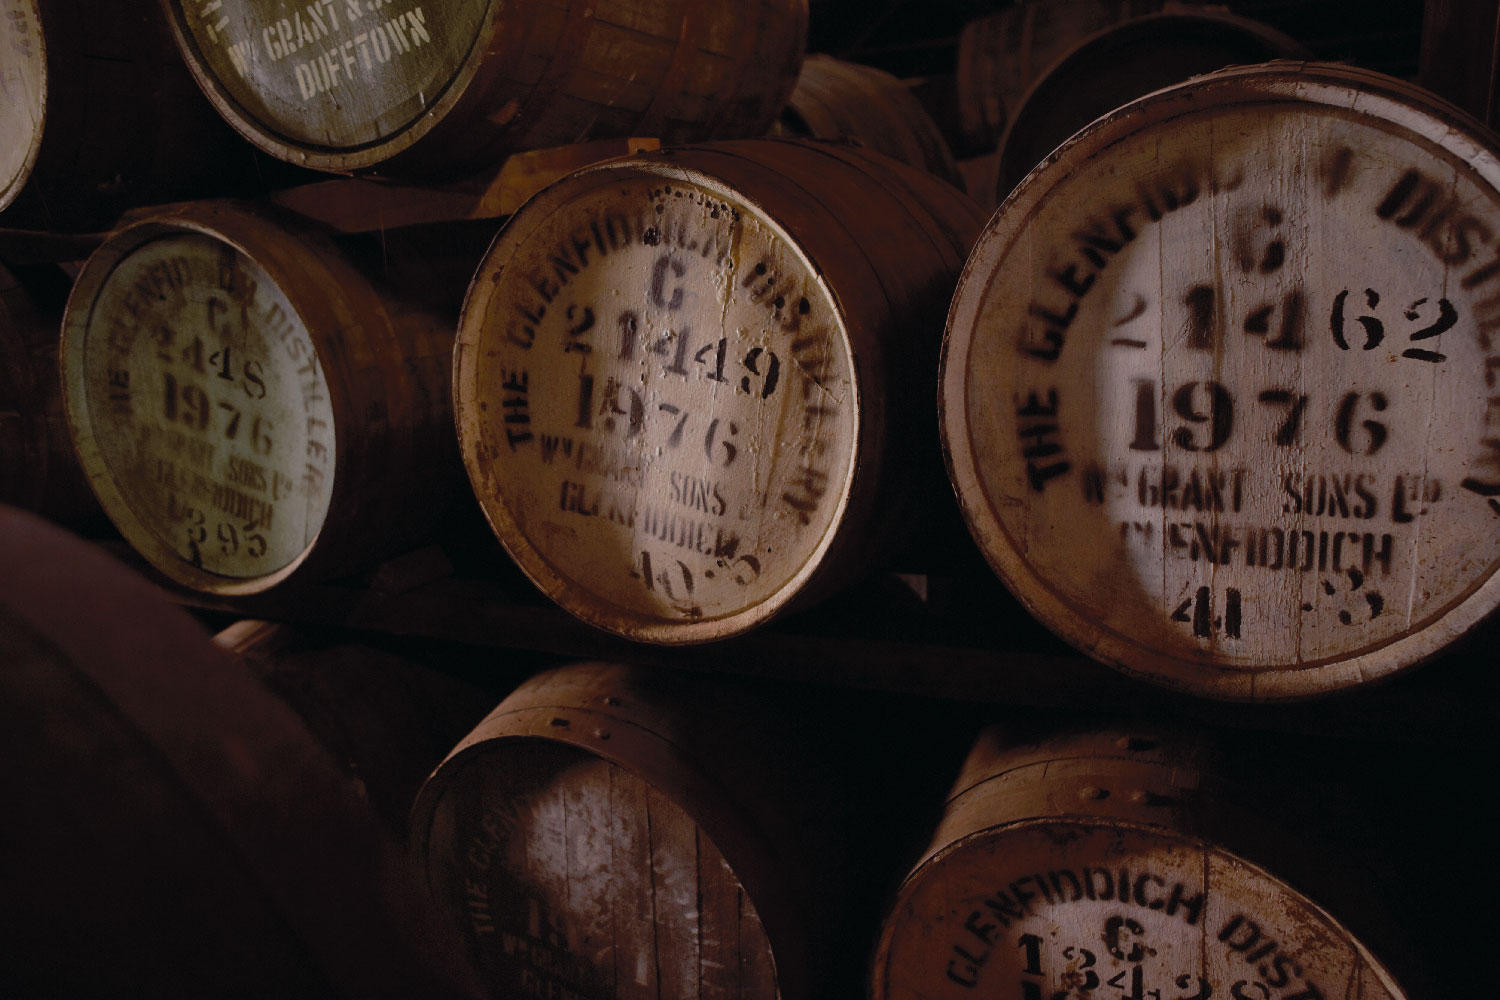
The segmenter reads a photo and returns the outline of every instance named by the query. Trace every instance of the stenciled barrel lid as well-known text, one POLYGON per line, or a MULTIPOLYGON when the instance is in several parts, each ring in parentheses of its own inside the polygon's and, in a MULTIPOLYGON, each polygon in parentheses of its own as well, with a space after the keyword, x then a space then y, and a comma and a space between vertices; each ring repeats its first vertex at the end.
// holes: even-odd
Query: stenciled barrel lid
POLYGON ((487 29, 494 17, 495 0, 450 0, 442 4, 393 4, 383 0, 325 0, 291 7, 276 0, 246 0, 230 5, 189 0, 163 0, 191 69, 220 112, 245 135, 283 159, 323 169, 356 169, 372 165, 411 145, 432 129, 460 97, 486 54, 487 29))
POLYGON ((1276 63, 1219 72, 1145 97, 1093 123, 1032 172, 996 214, 970 259, 951 308, 939 399, 946 460, 972 533, 998 574, 1042 622, 1090 655, 1138 676, 1199 693, 1242 700, 1300 697, 1361 684, 1432 656, 1496 607, 1500 558, 1500 397, 1494 392, 1500 312, 1500 164, 1483 129, 1423 91, 1381 75, 1332 65, 1276 63))
POLYGON ((323 527, 335 487, 336 425, 329 385, 309 327, 329 321, 320 311, 310 323, 299 310, 311 308, 305 289, 289 291, 267 269, 267 257, 247 248, 244 237, 251 233, 233 212, 148 220, 118 232, 93 255, 81 272, 65 313, 61 361, 69 428, 83 466, 104 510, 135 549, 166 575, 195 588, 224 593, 256 593, 282 580, 304 562, 323 527))
POLYGON ((0 49, 6 56, 0 66, 0 211, 12 203, 30 176, 39 152, 44 130, 47 86, 46 49, 36 0, 0 0, 0 49))
POLYGON ((849 501, 861 424, 854 360, 838 299, 798 241, 744 191, 679 162, 621 161, 572 175, 529 202, 496 239, 465 304, 455 356, 455 396, 461 451, 484 511, 511 555, 538 586, 567 610, 596 626, 653 642, 700 642, 743 631, 785 607, 818 568, 849 501))
POLYGON ((911 875, 889 917, 875 959, 872 997, 876 1000, 946 1000, 1007 995, 1027 1000, 1079 995, 1204 1000, 1208 998, 1359 997, 1363 1000, 1397 1000, 1406 994, 1361 943, 1324 910, 1263 869, 1219 847, 1166 829, 1094 820, 1055 818, 997 825, 956 842, 911 875))

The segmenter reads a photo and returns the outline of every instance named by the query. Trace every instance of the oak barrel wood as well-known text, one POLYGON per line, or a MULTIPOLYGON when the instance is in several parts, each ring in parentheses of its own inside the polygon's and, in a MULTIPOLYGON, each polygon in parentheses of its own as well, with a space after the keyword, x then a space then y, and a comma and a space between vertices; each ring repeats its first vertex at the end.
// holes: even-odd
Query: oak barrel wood
POLYGON ((1312 55, 1304 45, 1272 27, 1220 8, 1171 9, 1126 19, 1079 39, 1036 75, 1019 102, 1012 109, 998 144, 996 203, 1003 200, 1020 179, 1073 133, 1100 116, 1150 92, 1227 66, 1260 63, 1280 59, 1308 59, 1312 55))
MULTIPOLYGON (((462 476, 453 441, 446 371, 451 359, 454 305, 444 310, 441 278, 430 280, 421 300, 384 279, 353 245, 336 246, 319 231, 267 210, 223 201, 163 209, 116 232, 83 266, 65 313, 60 361, 69 426, 80 460, 106 513, 135 548, 162 573, 187 586, 218 594, 254 594, 295 575, 323 577, 352 572, 433 534, 460 495, 462 476)), ((391 274, 397 273, 396 235, 386 234, 377 254, 391 247, 391 274)))
POLYGON ((370 169, 416 174, 472 169, 516 151, 616 137, 649 136, 672 142, 760 134, 775 120, 797 76, 807 32, 807 0, 571 0, 567 2, 472 0, 442 4, 324 0, 291 6, 271 0, 234 0, 228 3, 163 0, 184 57, 208 96, 231 123, 260 148, 287 161, 332 172, 370 169))
POLYGON ((160 15, 148 4, 101 4, 78 0, 3 0, 0 9, 0 169, 0 226, 58 231, 109 227, 127 207, 211 195, 245 194, 286 178, 294 172, 257 152, 224 123, 196 87, 176 51, 160 15))
POLYGON ((927 171, 961 187, 961 179, 951 150, 938 125, 901 80, 878 68, 840 60, 828 55, 812 54, 804 60, 801 74, 777 125, 777 134, 823 139, 850 139, 888 157, 927 171))
POLYGON ((860 708, 860 698, 799 688, 777 689, 735 678, 592 663, 555 668, 524 683, 457 747, 423 789, 413 814, 413 848, 425 863, 431 894, 466 939, 495 996, 547 995, 708 1000, 850 996, 862 973, 888 868, 898 864, 888 833, 900 826, 900 786, 881 735, 901 714, 860 708))
POLYGON ((993 568, 1035 615, 1082 651, 1137 676, 1201 694, 1247 701, 1306 697, 1362 685, 1434 656, 1493 610, 1499 598, 1500 463, 1494 446, 1491 357, 1500 216, 1500 169, 1490 137, 1458 111, 1397 80, 1340 66, 1309 64, 1230 69, 1137 101, 1088 127, 1024 182, 994 218, 968 265, 951 310, 940 394, 944 447, 967 522, 993 568))
POLYGON ((493 708, 497 690, 509 691, 537 658, 518 653, 498 662, 492 654, 479 655, 448 644, 403 642, 397 637, 353 634, 340 630, 293 626, 261 620, 241 620, 215 634, 213 642, 231 654, 293 711, 398 843, 406 842, 412 805, 424 780, 456 744, 493 708))
POLYGON ((883 527, 899 514, 932 457, 928 423, 940 317, 981 215, 952 185, 849 145, 762 139, 685 148, 615 161, 573 174, 529 202, 500 234, 470 288, 455 352, 455 408, 465 466, 494 532, 530 578, 560 605, 592 624, 635 639, 663 643, 701 642, 741 632, 861 570, 889 543, 883 527))
POLYGON ((0 987, 5 996, 452 997, 481 995, 456 942, 445 934, 413 868, 297 718, 254 677, 220 650, 186 613, 167 604, 150 584, 86 543, 32 514, 0 507, 0 792, 7 802, 4 848, 0 853, 0 930, 6 942, 0 987))
MULTIPOLYGON (((1254 807, 1230 800, 1214 772, 1214 755, 1204 743, 1137 731, 1088 731, 1017 745, 995 727, 981 734, 959 776, 928 850, 907 877, 888 914, 873 961, 871 1000, 939 1000, 998 995, 1053 997, 1073 994, 1151 997, 1401 998, 1409 995, 1347 925, 1264 866, 1266 859, 1240 845, 1285 842, 1279 832, 1264 835, 1255 828, 1266 820, 1254 807)), ((1289 842, 1293 851, 1307 853, 1301 838, 1289 842)))
POLYGON ((1124 19, 1161 10, 1165 0, 1032 0, 1016 3, 966 22, 959 34, 954 83, 965 156, 993 151, 1030 86, 1055 60, 1088 35, 1124 19))
POLYGON ((58 521, 77 523, 100 513, 75 455, 65 420, 58 371, 58 354, 62 306, 70 283, 62 270, 50 267, 10 270, 0 264, 0 502, 34 511, 58 521), (16 277, 19 270, 29 281, 24 284, 16 277))

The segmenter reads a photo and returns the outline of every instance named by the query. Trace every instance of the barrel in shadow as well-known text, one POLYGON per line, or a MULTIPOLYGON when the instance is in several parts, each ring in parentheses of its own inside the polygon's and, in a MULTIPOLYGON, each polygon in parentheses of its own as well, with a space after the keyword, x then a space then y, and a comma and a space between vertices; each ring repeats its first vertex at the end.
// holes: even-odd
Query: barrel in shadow
POLYGON ((1037 74, 1009 115, 1000 140, 995 202, 1003 201, 1019 180, 1072 134, 1097 118, 1145 94, 1227 66, 1261 63, 1278 59, 1308 59, 1312 55, 1301 43, 1268 26, 1218 8, 1174 8, 1121 21, 1078 40, 1037 74))
POLYGON ((0 502, 31 510, 58 521, 74 523, 97 516, 99 511, 75 455, 64 415, 58 369, 62 306, 71 283, 62 270, 51 266, 21 270, 22 282, 16 272, 0 266, 0 502))
POLYGON ((409 816, 420 785, 445 756, 492 708, 496 697, 507 692, 535 668, 536 657, 376 635, 353 635, 342 630, 307 628, 256 620, 236 622, 213 637, 216 645, 228 651, 297 715, 396 841, 403 844, 409 832, 409 816))
POLYGON ((801 74, 776 127, 778 134, 823 139, 848 139, 884 155, 929 172, 961 187, 961 180, 953 155, 937 123, 901 80, 878 68, 845 61, 816 53, 805 58, 801 74))
POLYGON ((959 34, 955 74, 956 99, 965 157, 993 152, 1032 83, 1042 75, 1053 62, 1088 35, 1129 18, 1158 11, 1163 7, 1163 0, 1034 0, 1010 5, 966 22, 959 34))
POLYGON ((4 507, 0 517, 0 710, 4 751, 0 785, 9 804, 1 863, 0 928, 7 942, 0 987, 7 996, 62 997, 117 995, 263 997, 451 997, 479 995, 457 946, 444 934, 409 864, 296 716, 226 654, 185 613, 163 603, 156 589, 92 547, 35 516, 4 507))

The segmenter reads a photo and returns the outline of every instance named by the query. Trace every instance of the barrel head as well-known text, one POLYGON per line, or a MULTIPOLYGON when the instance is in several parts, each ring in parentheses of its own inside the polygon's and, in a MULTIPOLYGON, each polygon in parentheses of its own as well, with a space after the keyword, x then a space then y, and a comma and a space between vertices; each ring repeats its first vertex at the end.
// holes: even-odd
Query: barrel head
POLYGON ((950 314, 940 393, 945 454, 971 530, 999 575, 1038 617, 1079 648, 1130 673, 1191 692, 1242 700, 1304 697, 1360 685, 1431 657, 1493 610, 1500 597, 1500 463, 1495 434, 1493 331, 1499 328, 1500 164, 1482 132, 1433 98, 1388 77, 1333 66, 1273 64, 1218 73, 1137 101, 1093 124, 1029 176, 996 215, 970 261, 950 314))
POLYGON ((1357 940, 1320 908, 1264 870, 1221 848, 1172 833, 1108 822, 1082 822, 1056 819, 1000 825, 955 843, 913 874, 903 889, 876 952, 873 998, 943 1000, 1002 994, 1037 997, 1083 994, 1184 998, 1302 996, 1395 1000, 1406 995, 1357 940))
POLYGON ((481 504, 501 540, 526 573, 564 607, 595 625, 652 642, 694 642, 741 632, 783 608, 809 579, 830 543, 854 477, 861 418, 852 354, 838 299, 792 235, 743 193, 710 176, 665 163, 620 165, 583 172, 551 188, 522 209, 492 247, 466 302, 455 361, 455 394, 461 447, 481 504))
POLYGON ((5 54, 4 64, 0 68, 0 212, 11 204, 29 179, 40 149, 45 117, 47 78, 46 50, 36 0, 6 0, 0 7, 0 48, 5 54))
POLYGON ((132 545, 152 564, 179 582, 211 591, 245 593, 264 589, 299 567, 322 529, 333 494, 335 450, 333 407, 322 363, 299 308, 258 261, 223 234, 186 224, 149 224, 125 230, 94 254, 81 274, 65 316, 62 365, 69 424, 79 456, 104 509, 132 545))
POLYGON ((365 165, 361 149, 380 147, 374 158, 385 158, 421 137, 459 96, 481 58, 495 0, 458 0, 440 5, 397 5, 378 0, 327 0, 291 6, 272 0, 244 0, 223 5, 169 0, 167 7, 190 67, 221 113, 269 151, 288 160, 322 168, 365 165))

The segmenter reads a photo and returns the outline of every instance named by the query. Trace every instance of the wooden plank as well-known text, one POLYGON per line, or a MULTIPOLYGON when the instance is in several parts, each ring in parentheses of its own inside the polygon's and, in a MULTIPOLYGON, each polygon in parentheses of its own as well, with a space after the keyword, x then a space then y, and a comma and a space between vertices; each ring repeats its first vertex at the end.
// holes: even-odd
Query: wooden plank
POLYGON ((273 202, 348 234, 462 220, 497 219, 512 215, 532 195, 565 175, 597 161, 659 148, 660 142, 654 138, 631 138, 616 140, 604 140, 514 154, 506 158, 498 171, 457 181, 417 186, 396 181, 349 178, 324 181, 278 191, 269 196, 273 202))

